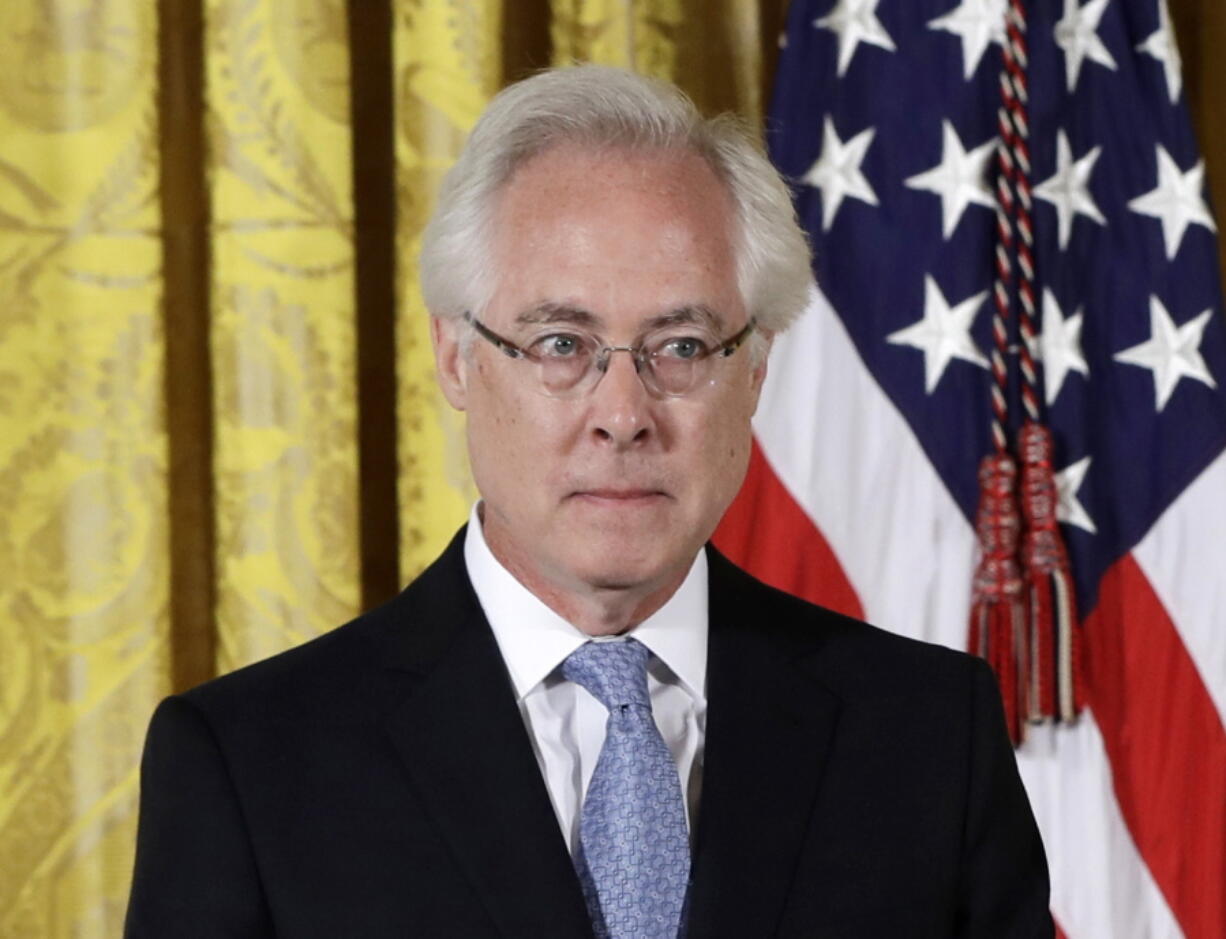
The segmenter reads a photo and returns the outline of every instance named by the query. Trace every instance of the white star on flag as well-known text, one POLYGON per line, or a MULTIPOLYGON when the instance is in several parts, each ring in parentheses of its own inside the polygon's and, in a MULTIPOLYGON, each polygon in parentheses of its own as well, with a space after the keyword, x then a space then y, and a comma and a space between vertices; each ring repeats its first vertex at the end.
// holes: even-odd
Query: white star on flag
POLYGON ((995 137, 968 153, 964 149, 956 130, 947 119, 942 124, 942 159, 936 167, 906 179, 905 184, 910 188, 936 193, 941 199, 944 238, 949 240, 968 204, 973 203, 989 208, 995 208, 994 194, 986 181, 986 171, 996 151, 997 142, 995 137))
POLYGON ((976 314, 989 292, 983 291, 951 308, 933 277, 925 275, 925 303, 923 317, 915 323, 891 334, 886 338, 891 344, 912 346, 923 351, 925 366, 925 392, 931 394, 952 358, 957 358, 987 369, 988 363, 971 338, 969 331, 976 314))
POLYGON ((1075 90, 1082 64, 1086 58, 1112 70, 1118 69, 1116 63, 1097 33, 1100 21, 1109 0, 1090 0, 1084 7, 1078 8, 1078 0, 1064 0, 1064 15, 1057 23, 1054 31, 1055 41, 1065 53, 1067 86, 1070 93, 1075 90))
POLYGON ((1106 219, 1099 210, 1089 191, 1089 181, 1095 164, 1102 151, 1101 146, 1096 146, 1074 163, 1068 137, 1061 129, 1057 134, 1057 166, 1055 174, 1034 188, 1034 195, 1052 204, 1057 212, 1059 246, 1062 251, 1067 247, 1071 234, 1074 219, 1077 214, 1085 215, 1101 225, 1107 225, 1106 219))
POLYGON ((992 42, 1003 45, 1006 39, 1005 25, 1007 9, 1007 0, 963 0, 958 7, 928 22, 928 28, 935 30, 944 30, 961 38, 965 80, 971 80, 988 46, 992 42))
POLYGON ((874 206, 878 205, 877 196, 860 169, 875 132, 875 128, 867 128, 844 143, 839 139, 831 118, 827 116, 824 123, 822 151, 818 159, 802 178, 802 182, 820 189, 822 194, 822 212, 823 230, 829 230, 844 198, 853 197, 874 206))
POLYGON ((1095 523, 1076 495, 1082 484, 1092 461, 1091 456, 1086 456, 1062 470, 1055 472, 1055 482, 1057 490, 1057 519, 1091 533, 1096 533, 1095 523))
POLYGON ((1159 61, 1162 64, 1171 104, 1176 104, 1181 90, 1181 58, 1171 25, 1168 6, 1166 0, 1159 0, 1158 6, 1159 18, 1159 29, 1150 35, 1144 42, 1137 46, 1137 50, 1146 53, 1159 61))
POLYGON ((1065 320, 1055 295, 1049 288, 1045 288, 1043 294, 1042 332, 1037 341, 1039 358, 1044 369, 1045 399, 1049 406, 1055 401, 1069 371, 1076 371, 1083 375, 1088 375, 1088 367, 1080 346, 1080 338, 1083 316, 1081 309, 1065 320))
POLYGON ((824 17, 814 20, 814 26, 831 30, 838 34, 838 76, 844 75, 860 43, 865 42, 893 52, 897 48, 877 17, 876 10, 880 0, 838 0, 833 10, 824 17))
POLYGON ((1150 296, 1151 337, 1146 341, 1115 354, 1114 360, 1143 367, 1151 370, 1154 383, 1157 412, 1161 412, 1172 395, 1181 378, 1186 377, 1199 381, 1213 389, 1216 385, 1199 350, 1204 329, 1213 311, 1209 308, 1181 326, 1176 326, 1165 307, 1155 294, 1150 296))
POLYGON ((1160 219, 1168 260, 1174 260, 1189 224, 1201 224, 1216 233, 1216 227, 1203 196, 1204 176, 1204 161, 1199 161, 1186 173, 1182 173, 1169 153, 1160 144, 1156 146, 1158 183, 1155 189, 1129 201, 1128 206, 1133 211, 1160 219))

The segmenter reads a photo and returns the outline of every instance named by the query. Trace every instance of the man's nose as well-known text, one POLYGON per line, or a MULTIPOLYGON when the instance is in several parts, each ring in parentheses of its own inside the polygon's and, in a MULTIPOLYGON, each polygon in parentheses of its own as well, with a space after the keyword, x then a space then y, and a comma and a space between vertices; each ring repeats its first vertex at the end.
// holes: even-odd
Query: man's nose
POLYGON ((653 400, 638 371, 634 354, 630 349, 616 348, 608 353, 609 357, 605 371, 593 391, 590 424, 592 433, 598 440, 622 447, 642 444, 654 434, 653 400))

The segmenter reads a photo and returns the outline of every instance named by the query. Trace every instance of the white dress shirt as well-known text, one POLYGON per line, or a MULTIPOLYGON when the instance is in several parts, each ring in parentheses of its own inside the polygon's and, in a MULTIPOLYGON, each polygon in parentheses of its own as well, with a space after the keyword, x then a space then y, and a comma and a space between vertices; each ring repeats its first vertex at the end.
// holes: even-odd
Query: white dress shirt
MULTIPOLYGON (((603 743, 608 712, 588 691, 560 676, 560 665, 576 649, 590 638, 557 614, 527 589, 493 556, 484 539, 477 505, 471 513, 464 549, 468 575, 494 634, 513 683, 518 704, 563 834, 573 855, 578 845, 581 807, 603 743)), ((705 687, 708 629, 707 560, 700 550, 680 587, 661 608, 628 633, 649 649, 648 686, 655 721, 678 767, 691 833, 696 816, 701 778, 706 708, 705 687)), ((595 641, 623 641, 622 636, 595 641)))

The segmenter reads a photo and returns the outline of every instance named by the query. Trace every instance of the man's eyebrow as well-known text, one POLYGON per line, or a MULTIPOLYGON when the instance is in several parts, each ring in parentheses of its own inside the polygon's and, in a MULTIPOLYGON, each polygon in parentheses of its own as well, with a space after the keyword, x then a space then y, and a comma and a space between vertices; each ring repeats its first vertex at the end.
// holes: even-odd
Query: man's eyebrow
POLYGON ((703 304, 693 304, 680 307, 659 316, 651 318, 645 325, 647 331, 679 325, 696 324, 703 326, 716 333, 721 332, 723 325, 723 318, 711 308, 703 304))
MULTIPOLYGON (((531 306, 516 316, 516 325, 534 325, 562 323, 578 326, 597 332, 603 325, 602 318, 588 310, 573 304, 550 301, 544 301, 531 306)), ((642 332, 650 332, 658 329, 681 325, 700 325, 718 334, 723 329, 723 317, 705 304, 688 304, 648 319, 642 326, 642 332)))
POLYGON ((516 324, 527 325, 566 323, 595 330, 600 324, 600 318, 586 309, 571 304, 548 301, 535 304, 517 315, 516 324))

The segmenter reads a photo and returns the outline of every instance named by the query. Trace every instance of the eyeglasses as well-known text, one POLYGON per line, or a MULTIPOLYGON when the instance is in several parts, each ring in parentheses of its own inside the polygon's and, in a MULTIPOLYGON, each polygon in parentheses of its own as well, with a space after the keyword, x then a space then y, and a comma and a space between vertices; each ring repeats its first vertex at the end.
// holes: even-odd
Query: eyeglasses
POLYGON ((709 380, 716 360, 728 358, 746 341, 756 327, 756 318, 751 318, 744 328, 729 339, 721 340, 702 327, 688 324, 664 327, 649 333, 636 346, 608 346, 598 337, 577 328, 550 326, 520 346, 495 333, 470 314, 465 312, 464 318, 478 334, 512 359, 523 359, 536 365, 539 392, 554 397, 578 397, 593 388, 607 370, 613 352, 626 352, 631 355, 636 371, 649 391, 662 396, 677 397, 685 395, 709 380))

